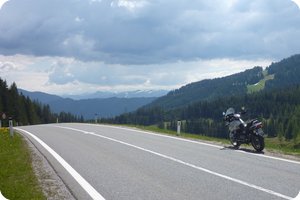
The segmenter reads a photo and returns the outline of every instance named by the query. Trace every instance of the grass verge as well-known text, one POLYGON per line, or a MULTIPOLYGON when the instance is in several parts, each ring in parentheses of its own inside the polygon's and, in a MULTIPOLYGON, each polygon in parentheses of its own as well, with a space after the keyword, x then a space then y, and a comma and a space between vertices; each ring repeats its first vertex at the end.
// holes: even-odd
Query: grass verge
POLYGON ((19 134, 14 134, 14 138, 10 137, 8 129, 0 128, 0 190, 3 196, 8 199, 13 200, 28 200, 32 199, 35 200, 46 199, 39 185, 32 168, 30 153, 27 144, 19 134))
POLYGON ((300 157, 300 144, 299 140, 298 142, 295 146, 295 142, 291 141, 280 141, 277 137, 275 138, 266 138, 265 142, 266 144, 267 149, 270 151, 277 152, 289 155, 292 155, 300 157))

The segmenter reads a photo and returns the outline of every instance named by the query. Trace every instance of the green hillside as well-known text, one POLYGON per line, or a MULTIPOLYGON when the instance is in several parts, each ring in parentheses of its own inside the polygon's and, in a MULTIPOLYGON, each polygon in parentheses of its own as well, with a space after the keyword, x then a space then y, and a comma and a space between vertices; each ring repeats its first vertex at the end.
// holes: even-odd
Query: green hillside
POLYGON ((273 63, 265 70, 261 67, 255 67, 246 71, 228 76, 220 78, 203 80, 198 82, 191 83, 176 90, 170 92, 166 95, 157 99, 150 104, 146 106, 147 108, 154 107, 160 107, 169 110, 186 106, 199 101, 208 100, 213 100, 219 98, 246 94, 263 90, 268 90, 292 86, 300 84, 300 55, 294 55, 279 62, 273 63))
POLYGON ((172 109, 176 108, 183 107, 189 104, 204 100, 212 100, 221 97, 246 94, 248 90, 246 86, 259 82, 263 77, 263 69, 260 67, 255 67, 252 69, 250 69, 243 72, 220 78, 213 79, 209 79, 189 84, 178 89, 170 92, 166 95, 159 98, 146 107, 161 107, 165 109, 172 109))
POLYGON ((247 93, 252 93, 260 91, 264 89, 265 87, 265 83, 270 80, 273 80, 274 78, 274 74, 270 75, 264 75, 264 78, 257 83, 256 84, 248 85, 247 86, 247 93))
POLYGON ((283 88, 288 86, 299 85, 300 83, 300 54, 298 54, 282 60, 282 61, 275 63, 273 63, 267 68, 268 74, 274 74, 274 79, 266 82, 266 89, 270 89, 283 88))

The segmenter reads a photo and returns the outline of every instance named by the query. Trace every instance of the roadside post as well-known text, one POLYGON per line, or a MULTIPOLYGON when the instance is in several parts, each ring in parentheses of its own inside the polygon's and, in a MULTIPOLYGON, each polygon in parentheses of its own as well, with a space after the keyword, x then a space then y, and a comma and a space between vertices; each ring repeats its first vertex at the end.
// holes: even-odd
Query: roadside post
POLYGON ((97 124, 98 118, 97 113, 95 113, 95 124, 97 124))
POLYGON ((13 122, 12 118, 9 118, 9 124, 10 136, 13 137, 14 136, 13 127, 13 122))
POLYGON ((1 114, 0 123, 0 128, 2 128, 2 119, 5 120, 6 118, 6 114, 4 112, 1 114))
POLYGON ((177 136, 180 136, 181 128, 181 121, 177 121, 177 136))

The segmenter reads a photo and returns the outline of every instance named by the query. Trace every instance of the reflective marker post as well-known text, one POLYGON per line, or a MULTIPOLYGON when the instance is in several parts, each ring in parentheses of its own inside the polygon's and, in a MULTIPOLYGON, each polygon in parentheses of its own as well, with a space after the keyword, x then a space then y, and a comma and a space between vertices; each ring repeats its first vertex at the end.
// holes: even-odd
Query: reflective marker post
POLYGON ((96 112, 95 115, 95 123, 96 125, 98 120, 96 119, 98 119, 97 114, 96 112))
POLYGON ((5 120, 6 118, 6 114, 4 113, 1 114, 0 123, 0 128, 2 128, 2 123, 1 119, 5 120))
POLYGON ((177 135, 180 136, 181 126, 181 121, 177 121, 177 135))
POLYGON ((9 121, 9 122, 10 136, 13 137, 14 136, 13 127, 13 122, 11 118, 9 121))

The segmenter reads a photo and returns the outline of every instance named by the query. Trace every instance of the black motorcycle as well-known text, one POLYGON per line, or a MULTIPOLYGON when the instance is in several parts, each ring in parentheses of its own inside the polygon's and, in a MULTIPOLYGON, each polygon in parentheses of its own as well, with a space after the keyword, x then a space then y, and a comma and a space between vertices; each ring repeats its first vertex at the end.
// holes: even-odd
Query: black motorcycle
POLYGON ((234 108, 229 108, 224 114, 223 112, 224 118, 224 120, 226 124, 229 128, 229 137, 230 141, 234 148, 238 149, 239 148, 241 144, 247 144, 251 143, 255 150, 259 152, 263 150, 265 146, 264 139, 264 133, 262 129, 262 122, 258 121, 257 119, 253 119, 246 122, 244 122, 241 118, 241 114, 245 114, 246 112, 244 108, 242 108, 242 112, 236 114, 234 108))

